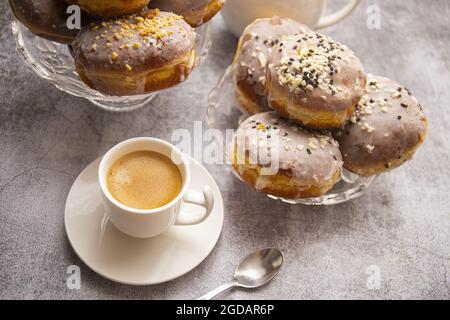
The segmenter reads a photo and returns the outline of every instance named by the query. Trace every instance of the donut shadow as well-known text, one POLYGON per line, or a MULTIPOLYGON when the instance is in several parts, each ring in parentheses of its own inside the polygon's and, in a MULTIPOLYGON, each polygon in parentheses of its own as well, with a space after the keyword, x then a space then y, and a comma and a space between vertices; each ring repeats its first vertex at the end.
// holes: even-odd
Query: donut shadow
POLYGON ((293 205, 274 200, 261 193, 253 190, 234 177, 227 187, 231 191, 224 194, 224 200, 227 207, 226 218, 234 231, 238 233, 232 236, 241 239, 247 239, 250 245, 258 244, 262 247, 278 245, 279 249, 286 250, 292 247, 296 247, 307 240, 328 241, 333 238, 346 237, 363 234, 370 234, 378 229, 385 229, 389 230, 397 228, 402 224, 402 218, 391 208, 395 202, 393 193, 388 189, 383 187, 383 181, 376 182, 360 197, 341 204, 330 206, 308 206, 299 204, 293 205), (379 210, 385 208, 390 210, 379 210))

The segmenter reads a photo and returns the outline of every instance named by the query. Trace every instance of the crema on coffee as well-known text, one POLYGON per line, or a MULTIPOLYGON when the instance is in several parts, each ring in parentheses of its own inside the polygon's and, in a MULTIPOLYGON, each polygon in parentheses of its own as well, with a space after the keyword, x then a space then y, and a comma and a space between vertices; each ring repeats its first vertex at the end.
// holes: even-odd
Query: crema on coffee
POLYGON ((151 151, 137 151, 126 155, 118 159, 111 167, 108 172, 107 179, 107 183, 108 189, 114 198, 126 206, 137 209, 153 209, 161 207, 175 199, 180 192, 182 187, 182 176, 177 166, 167 157, 159 153, 151 151))

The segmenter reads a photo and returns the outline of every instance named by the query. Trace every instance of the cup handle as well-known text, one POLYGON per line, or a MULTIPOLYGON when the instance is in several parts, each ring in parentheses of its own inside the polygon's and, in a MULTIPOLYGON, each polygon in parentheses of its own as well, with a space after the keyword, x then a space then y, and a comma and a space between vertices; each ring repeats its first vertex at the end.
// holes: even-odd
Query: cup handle
POLYGON ((185 203, 188 203, 201 206, 205 208, 206 212, 200 216, 196 215, 192 215, 181 211, 174 225, 179 225, 186 226, 199 224, 206 220, 212 212, 214 205, 214 196, 212 190, 209 186, 205 186, 203 192, 203 193, 191 190, 187 191, 183 199, 185 203))
POLYGON ((325 28, 337 23, 342 20, 353 12, 356 7, 358 6, 361 1, 362 0, 350 0, 348 4, 344 7, 338 11, 334 13, 327 16, 321 18, 318 23, 316 28, 321 29, 321 28, 325 28))

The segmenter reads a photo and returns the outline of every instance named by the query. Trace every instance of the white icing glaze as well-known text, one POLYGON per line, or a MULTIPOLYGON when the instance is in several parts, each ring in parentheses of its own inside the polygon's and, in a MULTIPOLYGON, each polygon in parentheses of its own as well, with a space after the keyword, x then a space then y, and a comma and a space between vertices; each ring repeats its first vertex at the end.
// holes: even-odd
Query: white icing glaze
MULTIPOLYGON (((324 183, 330 180, 342 168, 342 159, 338 144, 328 132, 309 131, 281 117, 275 112, 265 112, 253 116, 243 122, 237 131, 235 140, 238 150, 238 155, 244 155, 248 153, 252 164, 256 164, 266 168, 277 168, 284 170, 286 174, 302 181, 314 181, 318 183, 324 183)), ((238 160, 243 160, 242 156, 238 160)))

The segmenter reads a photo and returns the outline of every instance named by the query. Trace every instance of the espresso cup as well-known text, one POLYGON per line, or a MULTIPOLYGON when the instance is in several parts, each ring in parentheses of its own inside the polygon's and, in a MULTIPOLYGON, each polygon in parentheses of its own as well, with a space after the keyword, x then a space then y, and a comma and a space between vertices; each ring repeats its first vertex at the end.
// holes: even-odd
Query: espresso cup
POLYGON ((290 18, 306 25, 313 29, 318 29, 327 27, 337 23, 352 13, 361 0, 349 0, 346 6, 334 13, 327 16, 323 16, 328 0, 237 0, 227 0, 222 13, 227 26, 232 33, 239 38, 246 26, 253 22, 257 18, 269 18, 275 16, 290 18))
POLYGON ((98 172, 98 180, 101 191, 103 204, 109 221, 120 231, 127 235, 137 238, 151 238, 163 233, 168 230, 174 225, 192 226, 201 223, 207 219, 211 212, 214 206, 214 196, 210 186, 204 186, 203 193, 189 189, 191 178, 191 172, 188 159, 181 151, 174 146, 162 140, 146 137, 130 139, 118 144, 107 152, 101 161, 98 172), (179 169, 182 179, 182 185, 180 193, 170 202, 160 208, 145 210, 132 208, 123 204, 113 197, 107 185, 107 175, 111 167, 117 160, 126 155, 138 151, 152 151, 163 155, 170 159, 179 169), (199 215, 188 213, 183 210, 184 203, 188 203, 204 207, 206 210, 203 214, 199 215))

